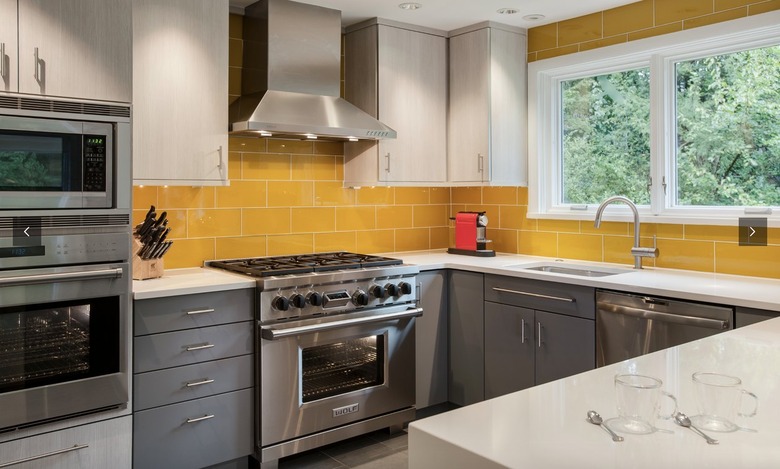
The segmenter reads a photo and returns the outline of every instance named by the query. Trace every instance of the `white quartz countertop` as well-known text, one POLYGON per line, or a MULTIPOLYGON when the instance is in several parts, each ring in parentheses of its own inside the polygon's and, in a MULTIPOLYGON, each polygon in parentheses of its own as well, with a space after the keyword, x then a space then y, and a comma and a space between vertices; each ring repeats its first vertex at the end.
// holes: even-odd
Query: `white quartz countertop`
POLYGON ((138 300, 149 299, 162 297, 249 288, 254 288, 256 283, 254 279, 241 275, 220 270, 205 268, 167 269, 161 278, 133 281, 133 299, 138 300))
POLYGON ((780 359, 780 317, 608 366, 413 422, 409 426, 409 469, 458 468, 726 468, 780 468, 780 374, 777 370, 780 359), (586 421, 586 413, 593 408, 606 419, 616 416, 614 376, 620 373, 643 374, 661 378, 665 390, 677 396, 680 410, 691 417, 698 412, 691 374, 697 371, 713 371, 740 377, 744 387, 759 397, 758 415, 751 418, 742 417, 735 423, 756 432, 742 430, 730 433, 708 432, 721 443, 710 446, 698 435, 667 420, 658 420, 655 425, 661 430, 648 435, 624 435, 624 442, 614 443, 604 430, 586 421))

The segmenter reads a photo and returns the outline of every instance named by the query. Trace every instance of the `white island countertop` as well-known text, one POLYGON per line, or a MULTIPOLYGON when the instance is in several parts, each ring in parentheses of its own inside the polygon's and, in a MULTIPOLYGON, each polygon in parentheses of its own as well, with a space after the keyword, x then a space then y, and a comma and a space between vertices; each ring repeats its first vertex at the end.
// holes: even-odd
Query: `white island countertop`
POLYGON ((409 426, 409 469, 504 468, 746 468, 780 468, 780 317, 693 342, 566 378, 413 422, 409 426), (677 396, 680 410, 690 416, 698 412, 691 376, 695 371, 713 371, 741 377, 744 388, 755 393, 759 399, 758 414, 751 418, 738 418, 737 423, 756 432, 742 430, 731 433, 708 432, 721 443, 709 446, 702 437, 667 420, 658 420, 655 425, 662 430, 648 435, 626 435, 623 442, 614 443, 604 430, 586 421, 586 413, 593 408, 606 419, 616 416, 614 376, 620 373, 632 373, 649 375, 662 379, 665 390, 677 396))

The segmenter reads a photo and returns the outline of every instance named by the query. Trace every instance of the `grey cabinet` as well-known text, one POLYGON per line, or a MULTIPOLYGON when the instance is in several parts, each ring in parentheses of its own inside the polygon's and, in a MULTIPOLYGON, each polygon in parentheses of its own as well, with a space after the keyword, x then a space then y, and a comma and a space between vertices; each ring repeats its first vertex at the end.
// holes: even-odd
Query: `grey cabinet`
POLYGON ((446 403, 448 399, 447 381, 448 371, 448 289, 447 280, 448 276, 446 270, 421 272, 417 277, 420 305, 424 311, 423 316, 416 319, 415 337, 416 341, 416 408, 420 409, 430 406, 446 403))
POLYGON ((535 382, 535 349, 533 329, 535 323, 534 310, 495 303, 485 302, 485 335, 486 339, 485 348, 485 395, 487 399, 534 386, 535 382))
POLYGON ((780 317, 780 311, 772 311, 743 307, 736 307, 735 316, 735 327, 742 327, 777 317, 780 317))
POLYGON ((456 270, 452 270, 449 275, 448 288, 449 318, 449 369, 448 386, 449 402, 463 406, 482 401, 484 397, 484 327, 483 274, 456 270))

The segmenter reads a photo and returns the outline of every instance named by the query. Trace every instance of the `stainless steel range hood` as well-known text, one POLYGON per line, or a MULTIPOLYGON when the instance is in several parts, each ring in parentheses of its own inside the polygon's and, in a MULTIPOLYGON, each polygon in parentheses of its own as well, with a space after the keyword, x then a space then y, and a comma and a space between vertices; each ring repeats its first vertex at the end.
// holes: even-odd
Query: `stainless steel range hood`
POLYGON ((243 28, 244 42, 242 84, 242 96, 229 107, 232 124, 231 134, 293 138, 323 138, 344 140, 396 138, 395 131, 340 97, 341 61, 341 11, 285 0, 262 0, 245 8, 243 28))

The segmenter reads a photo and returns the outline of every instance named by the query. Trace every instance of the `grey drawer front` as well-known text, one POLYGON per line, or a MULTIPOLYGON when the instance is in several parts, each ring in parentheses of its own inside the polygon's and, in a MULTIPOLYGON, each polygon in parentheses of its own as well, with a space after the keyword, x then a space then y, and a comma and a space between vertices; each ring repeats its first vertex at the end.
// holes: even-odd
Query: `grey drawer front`
POLYGON ((243 355, 243 356, 138 374, 134 375, 134 407, 136 411, 237 390, 253 387, 253 355, 243 355))
POLYGON ((141 469, 163 468, 168 469, 205 467, 251 454, 253 450, 253 420, 252 389, 238 391, 134 413, 133 438, 133 467, 141 469), (190 423, 186 420, 206 417, 213 415, 213 417, 190 423))
POLYGON ((137 337, 134 340, 134 372, 138 373, 232 357, 253 353, 253 321, 174 332, 137 337))
POLYGON ((595 288, 529 279, 491 275, 485 275, 485 300, 493 302, 558 313, 595 320, 595 288))
POLYGON ((253 319, 255 288, 166 297, 134 301, 134 332, 136 336, 236 322, 245 321, 253 319))

